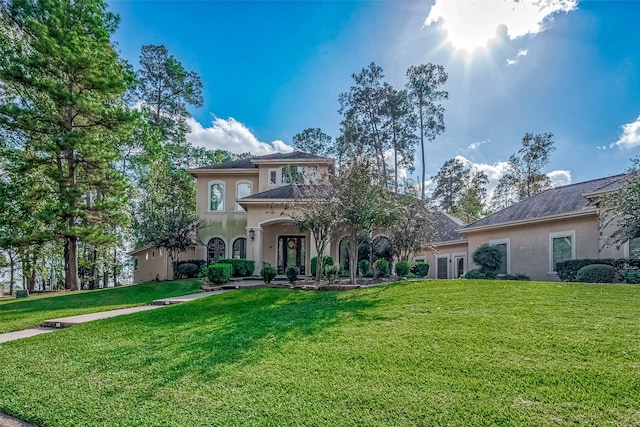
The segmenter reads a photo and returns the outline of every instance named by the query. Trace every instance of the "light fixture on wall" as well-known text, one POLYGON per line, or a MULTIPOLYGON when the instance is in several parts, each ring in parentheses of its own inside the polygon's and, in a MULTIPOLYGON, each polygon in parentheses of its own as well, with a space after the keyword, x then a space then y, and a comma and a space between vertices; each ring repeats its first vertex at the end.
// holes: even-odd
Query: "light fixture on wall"
POLYGON ((252 227, 251 229, 250 227, 249 234, 249 235, 252 241, 255 239, 255 232, 252 227))

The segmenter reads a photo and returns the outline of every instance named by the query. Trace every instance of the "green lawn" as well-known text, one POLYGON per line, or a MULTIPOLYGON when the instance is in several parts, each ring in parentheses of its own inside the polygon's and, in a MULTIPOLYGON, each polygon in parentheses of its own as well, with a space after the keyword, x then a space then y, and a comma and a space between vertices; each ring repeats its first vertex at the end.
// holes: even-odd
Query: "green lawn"
POLYGON ((0 410, 42 426, 451 426, 640 426, 640 285, 596 285, 492 281, 431 281, 403 283, 341 293, 261 289, 241 290, 146 312, 79 325, 51 334, 0 344, 0 410))
POLYGON ((10 332, 34 327, 46 320, 77 315, 142 305, 147 304, 156 299, 165 298, 199 292, 202 284, 199 280, 182 280, 170 282, 151 282, 123 287, 90 291, 79 291, 71 293, 59 293, 54 296, 46 294, 35 294, 25 299, 0 299, 0 333, 10 332))

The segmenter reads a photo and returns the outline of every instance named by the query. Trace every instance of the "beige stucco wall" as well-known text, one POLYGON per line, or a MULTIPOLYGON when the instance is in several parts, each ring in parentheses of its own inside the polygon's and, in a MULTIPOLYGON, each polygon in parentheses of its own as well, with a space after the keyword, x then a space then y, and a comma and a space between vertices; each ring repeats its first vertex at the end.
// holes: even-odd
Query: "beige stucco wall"
POLYGON ((465 272, 469 270, 469 258, 468 245, 466 241, 459 241, 461 242, 456 242, 440 244, 433 250, 418 254, 413 258, 417 260, 423 260, 430 264, 429 272, 427 277, 433 279, 438 278, 438 267, 437 258, 447 258, 447 262, 446 279, 457 278, 457 270, 455 264, 457 259, 462 258, 464 265, 463 270, 465 272))
MULTIPOLYGON (((171 280, 173 277, 173 270, 170 259, 165 249, 150 247, 143 247, 131 253, 134 263, 133 282, 137 283, 155 280, 171 280), (137 269, 134 268, 137 262, 137 269)), ((192 247, 179 256, 178 260, 187 260, 195 258, 195 252, 192 247)))
MULTIPOLYGON (((473 232, 468 233, 469 247, 468 251, 471 255, 480 245, 495 242, 506 242, 508 246, 508 272, 512 274, 523 273, 535 280, 559 281, 557 274, 550 271, 550 236, 554 233, 569 233, 574 236, 575 258, 615 258, 624 256, 621 250, 604 246, 604 240, 599 231, 597 215, 593 215, 539 222, 535 222, 492 230, 473 232)), ((470 268, 477 268, 473 264, 470 268)))

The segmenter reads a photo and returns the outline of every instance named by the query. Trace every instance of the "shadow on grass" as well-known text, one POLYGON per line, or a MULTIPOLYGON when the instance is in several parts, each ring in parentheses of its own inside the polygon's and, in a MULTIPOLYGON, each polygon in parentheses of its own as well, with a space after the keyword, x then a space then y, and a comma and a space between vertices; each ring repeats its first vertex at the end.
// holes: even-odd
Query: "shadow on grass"
MULTIPOLYGON (((140 384, 139 395, 134 397, 144 400, 155 394, 158 390, 186 376, 195 377, 199 381, 210 382, 221 376, 231 368, 255 363, 287 350, 287 345, 295 340, 314 335, 346 322, 358 322, 367 318, 367 312, 377 305, 376 291, 356 292, 304 292, 276 289, 259 289, 238 291, 163 309, 110 320, 108 330, 134 330, 108 354, 113 358, 118 358, 117 366, 123 371, 144 371, 143 375, 148 382, 146 386, 140 384)), ((93 368, 99 369, 99 376, 112 374, 115 367, 112 361, 98 362, 93 368)))
POLYGON ((149 282, 130 286, 72 293, 67 293, 24 299, 4 301, 0 306, 0 322, 4 327, 0 326, 0 331, 9 331, 38 325, 42 321, 57 317, 103 311, 121 307, 126 307, 146 304, 156 299, 183 295, 200 291, 201 282, 197 280, 182 280, 169 282, 149 282), (17 327, 12 329, 8 325, 13 321, 17 327))

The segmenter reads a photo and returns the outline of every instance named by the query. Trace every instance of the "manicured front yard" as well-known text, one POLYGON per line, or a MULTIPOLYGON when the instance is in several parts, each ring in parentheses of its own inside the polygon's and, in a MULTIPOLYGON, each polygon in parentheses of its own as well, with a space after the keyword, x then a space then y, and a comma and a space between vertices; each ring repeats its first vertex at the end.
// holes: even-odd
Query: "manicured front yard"
POLYGON ((271 425, 404 426, 427 425, 476 426, 500 425, 509 426, 636 426, 640 424, 640 285, 593 285, 521 282, 430 281, 403 283, 341 293, 292 291, 284 289, 242 290, 156 310, 86 324, 29 339, 0 344, 0 410, 43 426, 240 426, 271 425))
POLYGON ((197 280, 182 280, 169 282, 149 282, 141 284, 123 287, 90 291, 65 292, 54 294, 35 294, 25 299, 0 299, 0 333, 9 332, 35 327, 46 320, 89 313, 104 311, 148 304, 154 300, 193 293, 200 292, 201 282, 197 280))

